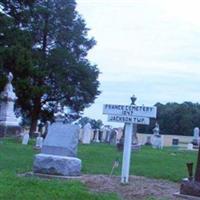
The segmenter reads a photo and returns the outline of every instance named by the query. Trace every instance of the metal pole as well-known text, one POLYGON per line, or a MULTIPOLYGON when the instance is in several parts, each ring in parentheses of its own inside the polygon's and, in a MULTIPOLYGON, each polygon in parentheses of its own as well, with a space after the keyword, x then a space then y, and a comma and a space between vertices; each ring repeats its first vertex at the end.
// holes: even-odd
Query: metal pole
POLYGON ((129 174, 130 164, 131 152, 132 136, 133 128, 132 124, 128 123, 125 126, 125 135, 124 142, 123 157, 122 168, 121 179, 121 183, 123 184, 127 184, 128 182, 129 174))

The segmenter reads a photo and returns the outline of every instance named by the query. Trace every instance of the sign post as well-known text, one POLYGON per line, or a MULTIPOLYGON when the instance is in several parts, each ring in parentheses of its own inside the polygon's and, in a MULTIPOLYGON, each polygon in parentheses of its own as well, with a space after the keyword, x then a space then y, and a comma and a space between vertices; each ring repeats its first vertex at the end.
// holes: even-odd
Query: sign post
POLYGON ((130 164, 131 152, 132 137, 133 127, 131 123, 127 123, 125 126, 125 133, 123 155, 122 167, 121 178, 121 183, 126 184, 128 183, 129 173, 130 164))
POLYGON ((120 122, 125 123, 125 129, 124 144, 123 155, 122 166, 121 179, 121 183, 126 184, 128 183, 129 175, 130 164, 131 152, 132 138, 133 128, 133 124, 138 124, 149 125, 150 121, 149 117, 150 118, 156 118, 157 108, 154 106, 149 107, 145 106, 127 105, 117 105, 105 104, 103 107, 103 114, 107 114, 108 116, 108 121, 113 122, 120 122))

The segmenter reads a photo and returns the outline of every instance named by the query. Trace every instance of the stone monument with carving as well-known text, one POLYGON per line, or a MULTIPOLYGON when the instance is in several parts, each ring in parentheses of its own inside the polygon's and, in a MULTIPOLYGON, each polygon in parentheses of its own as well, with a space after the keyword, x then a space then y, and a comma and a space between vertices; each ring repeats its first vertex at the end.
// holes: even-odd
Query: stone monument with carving
POLYGON ((16 117, 14 111, 14 105, 17 98, 12 85, 13 76, 11 72, 10 71, 7 77, 8 81, 4 89, 0 94, 0 137, 2 137, 8 135, 16 135, 20 133, 21 132, 21 128, 19 125, 18 119, 16 117))
POLYGON ((44 141, 40 154, 35 155, 33 167, 33 171, 34 173, 54 175, 69 176, 76 176, 80 175, 81 167, 81 160, 77 158, 77 149, 80 129, 78 125, 64 124, 65 116, 62 108, 59 103, 57 108, 57 112, 55 114, 55 122, 49 126, 47 135, 44 141))
POLYGON ((159 132, 160 132, 160 130, 159 125, 156 121, 155 126, 152 131, 153 131, 153 134, 151 140, 152 146, 153 148, 162 149, 163 147, 164 140, 163 142, 163 136, 161 136, 159 132))

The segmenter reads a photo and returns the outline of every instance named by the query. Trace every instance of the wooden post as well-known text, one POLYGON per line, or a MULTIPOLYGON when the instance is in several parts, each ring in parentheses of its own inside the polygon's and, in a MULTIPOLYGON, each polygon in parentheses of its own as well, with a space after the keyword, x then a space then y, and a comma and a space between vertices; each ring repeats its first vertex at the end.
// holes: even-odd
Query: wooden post
POLYGON ((128 183, 129 175, 130 164, 131 152, 132 136, 133 128, 132 124, 128 123, 126 123, 125 128, 125 135, 124 142, 123 159, 122 165, 121 182, 122 184, 126 184, 128 183))

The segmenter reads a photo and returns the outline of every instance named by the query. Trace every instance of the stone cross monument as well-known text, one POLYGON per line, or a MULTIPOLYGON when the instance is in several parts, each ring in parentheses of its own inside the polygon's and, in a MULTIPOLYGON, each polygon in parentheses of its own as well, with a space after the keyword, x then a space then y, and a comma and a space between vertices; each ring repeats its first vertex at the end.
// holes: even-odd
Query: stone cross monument
POLYGON ((0 137, 7 135, 15 135, 21 131, 21 127, 20 127, 17 119, 14 112, 14 104, 17 98, 15 93, 13 90, 12 82, 13 78, 13 76, 11 72, 10 71, 7 77, 8 81, 4 89, 0 94, 0 137))

